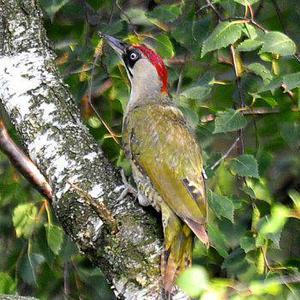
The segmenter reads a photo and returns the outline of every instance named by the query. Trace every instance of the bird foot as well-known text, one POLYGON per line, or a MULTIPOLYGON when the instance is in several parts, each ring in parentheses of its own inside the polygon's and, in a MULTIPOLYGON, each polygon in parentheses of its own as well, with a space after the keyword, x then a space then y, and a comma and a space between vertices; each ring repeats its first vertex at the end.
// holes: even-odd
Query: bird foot
POLYGON ((138 194, 137 190, 129 183, 124 173, 124 170, 121 170, 121 174, 123 185, 117 186, 114 191, 114 192, 118 193, 121 191, 122 191, 120 195, 117 200, 118 201, 122 200, 129 194, 133 195, 136 198, 138 194))

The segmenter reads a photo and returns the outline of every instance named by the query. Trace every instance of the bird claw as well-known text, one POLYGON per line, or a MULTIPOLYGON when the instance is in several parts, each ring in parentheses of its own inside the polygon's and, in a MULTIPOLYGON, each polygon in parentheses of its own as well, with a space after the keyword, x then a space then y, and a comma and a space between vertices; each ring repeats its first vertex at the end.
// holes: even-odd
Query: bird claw
POLYGON ((118 201, 122 200, 129 194, 133 195, 136 198, 138 194, 137 190, 130 184, 128 182, 126 177, 124 173, 124 170, 121 170, 121 174, 123 185, 117 186, 114 191, 115 192, 117 193, 121 191, 122 190, 121 194, 120 195, 117 200, 118 201))

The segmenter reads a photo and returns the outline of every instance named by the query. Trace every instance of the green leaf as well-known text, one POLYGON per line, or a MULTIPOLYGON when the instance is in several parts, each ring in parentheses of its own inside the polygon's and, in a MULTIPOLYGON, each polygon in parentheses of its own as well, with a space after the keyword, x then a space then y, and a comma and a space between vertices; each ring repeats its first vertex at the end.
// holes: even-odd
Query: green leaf
POLYGON ((36 223, 37 209, 33 203, 28 203, 26 204, 21 204, 17 206, 14 210, 13 215, 13 222, 16 232, 17 237, 19 237, 23 236, 28 239, 31 235, 36 225, 36 223))
POLYGON ((163 34, 164 35, 161 35, 157 36, 156 41, 156 51, 164 58, 170 58, 174 56, 175 54, 174 48, 173 45, 168 36, 163 34))
POLYGON ((147 13, 148 16, 152 18, 155 18, 161 21, 166 22, 171 22, 178 18, 182 13, 182 6, 180 2, 179 4, 175 4, 167 5, 161 4, 153 9, 153 11, 147 13))
POLYGON ((231 160, 230 165, 230 167, 232 171, 240 176, 246 177, 250 177, 259 178, 258 167, 258 165, 257 161, 253 155, 244 154, 237 157, 231 160))
POLYGON ((261 32, 257 30, 258 29, 254 26, 250 24, 246 23, 242 25, 244 26, 243 27, 242 30, 245 35, 251 40, 253 40, 257 38, 257 37, 261 35, 261 32))
POLYGON ((244 253, 247 253, 252 250, 255 250, 256 249, 255 240, 252 236, 245 236, 240 239, 240 244, 241 248, 246 252, 244 253))
POLYGON ((262 93, 263 92, 268 91, 272 91, 273 93, 274 90, 279 88, 282 87, 284 88, 284 92, 300 87, 300 72, 296 72, 298 73, 293 73, 284 75, 273 79, 270 83, 260 88, 258 92, 262 93))
POLYGON ((0 272, 0 295, 3 294, 14 294, 16 291, 16 284, 13 280, 9 275, 9 274, 2 272, 0 272))
POLYGON ((257 182, 257 180, 247 179, 247 185, 254 191, 256 199, 262 200, 267 202, 267 203, 271 204, 273 200, 272 197, 268 184, 264 178, 260 178, 257 182))
POLYGON ((224 260, 221 266, 223 268, 221 269, 226 269, 226 273, 228 277, 230 277, 234 276, 234 274, 241 276, 241 274, 246 273, 248 268, 250 267, 248 262, 246 259, 246 255, 242 248, 235 248, 224 260))
POLYGON ((125 14, 121 14, 121 18, 128 22, 128 18, 129 19, 131 24, 139 25, 143 25, 148 26, 152 24, 150 20, 146 15, 146 11, 140 8, 131 8, 127 10, 125 14))
POLYGON ((225 235, 223 233, 218 227, 217 225, 211 223, 207 225, 209 239, 211 244, 217 251, 221 256, 225 258, 226 257, 228 256, 228 247, 225 235))
POLYGON ((208 198, 209 206, 213 211, 217 217, 221 219, 221 217, 222 217, 229 219, 233 224, 234 220, 234 206, 232 201, 230 198, 220 195, 217 194, 210 190, 208 192, 208 198))
POLYGON ((60 227, 52 224, 44 224, 46 232, 47 242, 49 247, 55 255, 58 255, 61 249, 61 248, 63 241, 64 236, 63 231, 60 227))
MULTIPOLYGON (((268 299, 269 298, 264 295, 266 294, 271 295, 276 299, 281 298, 275 296, 279 296, 280 293, 282 289, 282 285, 280 281, 278 279, 274 279, 272 280, 259 282, 257 281, 251 282, 249 289, 251 290, 252 294, 257 296, 259 295, 263 296, 259 298, 260 299, 264 298, 268 299)), ((255 299, 259 299, 256 297, 255 297, 255 299)))
POLYGON ((239 112, 232 109, 229 109, 223 112, 218 112, 215 121, 215 129, 213 133, 219 133, 235 131, 243 128, 247 125, 247 121, 245 117, 239 112))
POLYGON ((273 31, 265 33, 260 39, 264 43, 260 51, 261 52, 269 52, 275 54, 277 54, 283 56, 291 55, 295 54, 296 50, 296 46, 293 40, 292 40, 287 36, 280 32, 273 31))
POLYGON ((193 99, 195 100, 202 101, 206 100, 209 95, 211 91, 211 87, 207 85, 197 85, 199 86, 192 87, 187 89, 180 94, 182 96, 189 99, 193 99))
POLYGON ((266 85, 268 83, 271 81, 273 77, 270 71, 263 65, 259 63, 253 63, 247 66, 247 70, 261 77, 266 85))
POLYGON ((199 296, 202 292, 208 288, 208 276, 206 271, 203 267, 199 266, 193 266, 181 274, 177 280, 177 283, 180 288, 189 296, 193 298, 199 296))
POLYGON ((257 199, 256 198, 254 191, 249 187, 245 185, 246 186, 244 186, 241 188, 239 189, 241 190, 251 198, 253 199, 257 199))
POLYGON ((264 42, 255 40, 249 39, 245 40, 237 47, 237 49, 238 51, 243 52, 253 51, 262 46, 263 43, 264 42))
POLYGON ((208 38, 204 41, 202 49, 201 56, 202 57, 207 53, 212 51, 226 47, 231 44, 232 44, 238 40, 241 36, 242 32, 242 25, 236 22, 230 22, 226 21, 224 22, 219 23, 215 29, 208 38))
POLYGON ((180 17, 180 21, 170 32, 173 38, 180 44, 191 52, 198 56, 201 49, 201 45, 204 40, 207 36, 207 33, 209 29, 209 23, 210 25, 209 19, 205 18, 199 18, 195 15, 188 19, 183 18, 182 20, 180 17))
POLYGON ((281 231, 283 227, 286 222, 286 220, 289 216, 289 209, 286 207, 282 205, 277 205, 271 208, 271 217, 267 219, 267 221, 262 225, 260 229, 260 233, 264 235, 277 233, 281 231))
POLYGON ((252 5, 258 2, 260 0, 234 0, 235 2, 240 4, 246 6, 252 5))
POLYGON ((283 76, 282 80, 283 86, 285 90, 286 91, 294 89, 298 87, 300 87, 300 72, 296 72, 298 73, 294 73, 288 74, 283 76))

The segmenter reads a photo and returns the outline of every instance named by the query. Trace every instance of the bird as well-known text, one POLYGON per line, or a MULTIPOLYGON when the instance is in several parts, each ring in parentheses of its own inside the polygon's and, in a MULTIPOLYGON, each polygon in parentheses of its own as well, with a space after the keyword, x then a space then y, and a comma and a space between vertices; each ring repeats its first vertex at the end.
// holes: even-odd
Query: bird
POLYGON ((195 234, 208 248, 209 240, 206 228, 207 220, 207 201, 205 189, 205 182, 201 149, 195 138, 194 133, 188 125, 181 110, 175 105, 168 92, 168 72, 162 58, 153 50, 143 44, 129 44, 107 34, 99 33, 115 51, 119 56, 125 67, 131 86, 130 97, 123 116, 122 141, 124 152, 131 165, 133 178, 137 188, 137 197, 140 204, 144 206, 152 205, 161 214, 164 239, 164 244, 161 256, 161 272, 163 289, 167 292, 171 292, 175 286, 176 278, 186 269, 191 266, 192 260, 193 241, 195 234))

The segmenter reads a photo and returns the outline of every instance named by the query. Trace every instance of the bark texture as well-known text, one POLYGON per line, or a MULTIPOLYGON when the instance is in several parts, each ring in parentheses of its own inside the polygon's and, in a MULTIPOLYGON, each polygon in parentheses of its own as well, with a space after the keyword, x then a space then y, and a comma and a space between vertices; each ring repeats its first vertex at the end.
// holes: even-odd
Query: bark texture
POLYGON ((160 226, 157 225, 157 219, 147 213, 129 196, 122 200, 117 200, 120 193, 117 188, 122 184, 119 174, 106 159, 95 141, 81 122, 78 111, 67 88, 58 74, 53 61, 54 55, 46 36, 42 21, 42 13, 36 0, 0 0, 0 99, 4 107, 22 140, 25 151, 48 180, 53 190, 53 208, 66 233, 76 242, 79 248, 95 265, 100 267, 111 284, 117 296, 123 299, 162 299, 160 284, 159 262, 162 243, 160 226))

